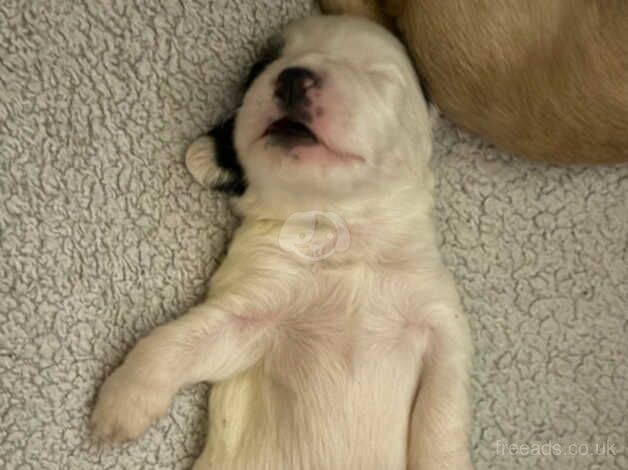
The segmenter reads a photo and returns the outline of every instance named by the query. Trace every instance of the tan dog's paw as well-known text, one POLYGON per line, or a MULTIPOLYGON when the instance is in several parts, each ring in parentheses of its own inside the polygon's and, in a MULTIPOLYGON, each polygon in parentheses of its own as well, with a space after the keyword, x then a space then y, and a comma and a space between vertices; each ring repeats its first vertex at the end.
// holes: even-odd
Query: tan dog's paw
POLYGON ((105 382, 100 390, 97 401, 90 420, 90 427, 93 438, 99 442, 106 443, 120 444, 137 438, 142 435, 151 424, 166 413, 170 405, 171 395, 167 391, 154 386, 149 386, 134 378, 121 367, 114 372, 105 382))

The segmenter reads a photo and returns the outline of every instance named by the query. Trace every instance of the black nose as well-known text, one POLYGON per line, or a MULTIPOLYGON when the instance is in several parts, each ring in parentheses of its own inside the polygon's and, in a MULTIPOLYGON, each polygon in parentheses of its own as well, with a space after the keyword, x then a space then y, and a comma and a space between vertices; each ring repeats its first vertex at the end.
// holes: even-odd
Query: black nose
POLYGON ((279 100, 281 104, 287 108, 292 108, 303 104, 307 105, 306 96, 307 89, 313 86, 317 86, 319 82, 318 76, 310 70, 302 67, 291 67, 283 70, 278 76, 274 95, 279 100))

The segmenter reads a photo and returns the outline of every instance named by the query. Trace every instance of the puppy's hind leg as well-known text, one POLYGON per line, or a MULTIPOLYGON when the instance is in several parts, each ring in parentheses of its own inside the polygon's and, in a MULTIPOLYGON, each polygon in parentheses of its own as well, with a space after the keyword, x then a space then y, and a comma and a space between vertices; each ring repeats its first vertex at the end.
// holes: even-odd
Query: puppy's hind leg
POLYGON ((411 415, 407 470, 473 470, 473 465, 470 457, 469 440, 470 411, 469 406, 469 371, 471 359, 471 343, 467 327, 461 312, 454 312, 453 321, 448 321, 432 330, 427 351, 424 356, 417 394, 411 415))

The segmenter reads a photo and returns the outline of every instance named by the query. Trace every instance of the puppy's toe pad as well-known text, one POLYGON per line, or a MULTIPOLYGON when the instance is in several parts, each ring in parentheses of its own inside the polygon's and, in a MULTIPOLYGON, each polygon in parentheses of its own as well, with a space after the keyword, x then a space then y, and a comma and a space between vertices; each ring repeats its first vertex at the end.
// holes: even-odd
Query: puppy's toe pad
POLYGON ((195 140, 188 148, 186 152, 185 159, 186 166, 191 174, 198 183, 206 187, 216 186, 224 182, 228 177, 228 173, 216 164, 216 146, 213 138, 208 136, 202 136, 195 140))

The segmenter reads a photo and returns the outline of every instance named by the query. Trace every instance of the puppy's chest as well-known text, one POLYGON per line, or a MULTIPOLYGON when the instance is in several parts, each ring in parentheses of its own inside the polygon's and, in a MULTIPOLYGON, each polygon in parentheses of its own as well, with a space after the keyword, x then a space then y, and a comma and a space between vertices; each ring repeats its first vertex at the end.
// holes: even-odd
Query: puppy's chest
POLYGON ((293 314, 287 314, 279 326, 267 364, 274 375, 294 377, 297 371, 303 378, 311 374, 320 377, 321 373, 342 377, 363 369, 363 365, 377 359, 379 365, 389 360, 397 362, 415 358, 424 345, 424 333, 403 289, 396 289, 397 284, 407 282, 400 276, 368 272, 354 272, 332 271, 323 273, 316 277, 318 295, 314 302, 295 308, 293 314))

